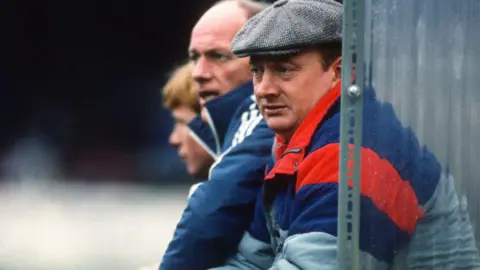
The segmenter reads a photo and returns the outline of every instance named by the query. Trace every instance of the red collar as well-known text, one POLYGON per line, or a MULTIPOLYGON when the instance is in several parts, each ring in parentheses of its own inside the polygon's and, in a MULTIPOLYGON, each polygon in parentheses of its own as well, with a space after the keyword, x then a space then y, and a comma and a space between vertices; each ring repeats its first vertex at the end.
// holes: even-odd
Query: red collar
POLYGON ((274 167, 266 177, 265 180, 270 180, 277 174, 294 174, 298 165, 303 160, 305 153, 305 149, 310 143, 312 137, 318 125, 323 119, 330 108, 340 96, 341 92, 341 82, 339 82, 319 100, 313 109, 302 122, 293 135, 289 143, 287 145, 284 139, 277 135, 276 134, 275 156, 277 161, 274 167))

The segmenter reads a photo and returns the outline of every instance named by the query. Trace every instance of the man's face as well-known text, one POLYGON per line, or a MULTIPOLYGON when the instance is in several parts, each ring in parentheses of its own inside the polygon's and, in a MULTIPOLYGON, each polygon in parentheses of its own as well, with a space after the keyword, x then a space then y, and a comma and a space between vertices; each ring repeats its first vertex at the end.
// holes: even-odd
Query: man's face
POLYGON ((201 105, 210 100, 216 97, 224 94, 246 82, 251 78, 249 67, 248 59, 235 57, 231 50, 231 42, 234 36, 247 20, 245 11, 241 9, 235 1, 218 4, 207 11, 198 22, 192 31, 189 49, 189 56, 194 65, 192 75, 197 89, 199 93, 201 105))
POLYGON ((270 128, 285 139, 289 140, 299 125, 314 107, 321 97, 325 95, 335 84, 339 82, 341 72, 339 59, 326 70, 323 68, 321 54, 314 50, 309 50, 293 56, 285 57, 272 57, 266 58, 252 57, 251 64, 255 94, 261 112, 265 120, 270 128))
POLYGON ((175 120, 175 125, 169 139, 170 144, 178 149, 179 156, 185 161, 189 174, 197 177, 204 178, 208 178, 208 171, 214 159, 189 135, 187 124, 189 122, 195 117, 195 113, 187 106, 185 105, 176 108, 172 110, 173 117, 175 120))

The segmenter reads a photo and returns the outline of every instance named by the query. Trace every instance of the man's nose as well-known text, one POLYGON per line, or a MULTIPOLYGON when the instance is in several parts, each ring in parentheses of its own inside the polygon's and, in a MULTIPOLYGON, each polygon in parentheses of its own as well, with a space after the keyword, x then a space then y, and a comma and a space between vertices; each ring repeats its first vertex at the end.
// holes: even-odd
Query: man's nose
POLYGON ((268 72, 264 72, 259 80, 254 80, 254 93, 258 101, 259 99, 271 96, 278 96, 280 93, 279 89, 276 85, 273 80, 274 79, 272 74, 268 72))
POLYGON ((210 62, 205 57, 201 57, 194 63, 192 73, 192 78, 198 83, 206 82, 212 78, 212 66, 210 62))
POLYGON ((169 137, 169 143, 173 146, 177 148, 180 146, 181 142, 181 138, 178 126, 178 124, 176 124, 172 132, 169 137))

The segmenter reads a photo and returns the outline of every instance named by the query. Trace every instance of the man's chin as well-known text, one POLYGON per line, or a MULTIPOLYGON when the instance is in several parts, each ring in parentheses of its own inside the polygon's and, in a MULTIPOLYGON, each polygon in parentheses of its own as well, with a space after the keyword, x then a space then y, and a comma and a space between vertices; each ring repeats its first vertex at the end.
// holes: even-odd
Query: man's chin
POLYGON ((291 125, 289 125, 288 121, 284 121, 286 120, 279 118, 281 117, 270 117, 272 118, 267 118, 266 121, 269 128, 276 132, 282 132, 289 129, 291 125))
POLYGON ((188 170, 189 174, 196 178, 201 179, 207 179, 208 177, 209 170, 207 169, 192 168, 188 168, 188 170))
POLYGON ((205 92, 202 94, 200 94, 199 102, 202 107, 207 103, 212 100, 220 96, 220 94, 219 92, 215 90, 210 90, 212 91, 205 91, 209 93, 207 95, 205 92))
POLYGON ((282 119, 279 117, 273 117, 268 119, 267 118, 266 124, 267 122, 268 127, 272 130, 277 134, 281 136, 292 133, 290 132, 295 129, 295 125, 293 125, 286 120, 287 119, 282 119))
POLYGON ((202 107, 201 113, 201 117, 203 121, 203 122, 208 123, 208 119, 206 110, 203 108, 202 107))

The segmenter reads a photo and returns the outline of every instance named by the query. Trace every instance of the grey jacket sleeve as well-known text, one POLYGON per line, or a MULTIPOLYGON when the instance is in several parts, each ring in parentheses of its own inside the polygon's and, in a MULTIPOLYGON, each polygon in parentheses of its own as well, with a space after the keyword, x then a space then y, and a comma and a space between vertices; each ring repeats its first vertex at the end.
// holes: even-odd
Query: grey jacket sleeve
POLYGON ((273 265, 269 270, 302 270, 306 269, 325 270, 332 270, 337 269, 336 264, 337 240, 335 236, 320 232, 310 232, 312 233, 299 234, 288 237, 284 243, 281 251, 278 255, 273 265))
MULTIPOLYGON (((275 261, 269 270, 338 270, 337 259, 337 237, 324 232, 309 232, 311 233, 299 234, 287 238, 283 246, 282 250, 277 256, 275 261)), ((384 270, 389 269, 389 265, 387 263, 377 260, 367 252, 360 251, 360 269, 369 270, 373 269, 378 270, 384 270)))
POLYGON ((274 259, 273 251, 270 245, 266 243, 254 238, 249 232, 245 232, 245 233, 239 245, 238 249, 238 253, 233 257, 229 259, 225 265, 221 267, 214 268, 211 270, 267 270, 271 266, 274 259))

